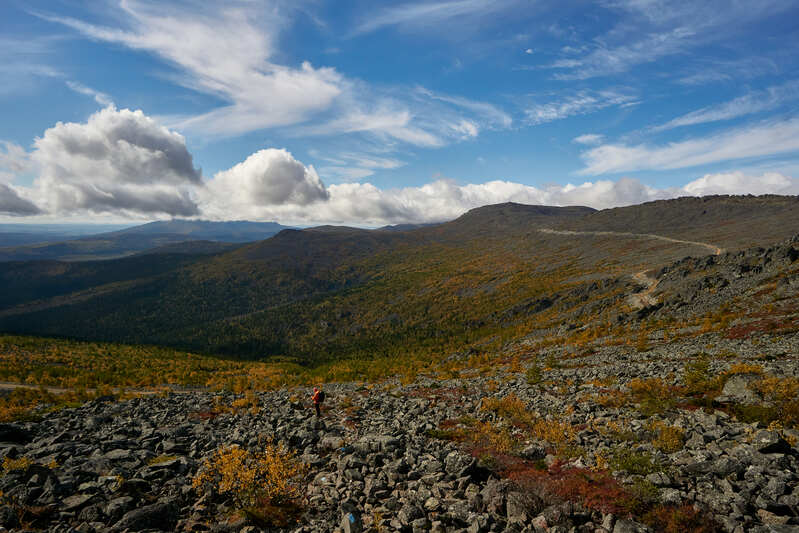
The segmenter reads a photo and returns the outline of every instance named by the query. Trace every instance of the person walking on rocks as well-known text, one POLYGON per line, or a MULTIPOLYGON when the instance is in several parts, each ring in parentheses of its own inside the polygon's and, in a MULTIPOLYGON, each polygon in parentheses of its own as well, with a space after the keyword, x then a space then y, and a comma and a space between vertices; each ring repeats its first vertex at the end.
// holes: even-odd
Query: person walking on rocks
POLYGON ((321 387, 322 386, 318 386, 313 389, 312 401, 313 401, 316 413, 316 417, 321 417, 320 405, 324 402, 325 398, 325 394, 321 387))

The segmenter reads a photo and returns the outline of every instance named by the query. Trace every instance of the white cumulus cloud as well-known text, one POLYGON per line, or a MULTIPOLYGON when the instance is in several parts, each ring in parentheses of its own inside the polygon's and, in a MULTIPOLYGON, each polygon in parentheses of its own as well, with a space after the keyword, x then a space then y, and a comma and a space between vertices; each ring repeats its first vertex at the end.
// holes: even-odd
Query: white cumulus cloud
POLYGON ((59 123, 45 131, 42 137, 36 139, 30 158, 38 173, 34 184, 49 212, 65 214, 79 212, 100 213, 104 212, 127 213, 131 215, 165 214, 189 217, 199 212, 189 190, 201 182, 201 172, 193 166, 193 159, 181 135, 160 125, 140 111, 108 107, 90 116, 86 123, 59 123))
POLYGON ((218 173, 207 183, 205 193, 208 210, 224 213, 249 213, 256 216, 265 210, 286 205, 301 207, 328 199, 328 193, 317 174, 313 166, 306 166, 291 155, 288 151, 280 149, 265 149, 252 154, 244 161, 227 170, 218 173))

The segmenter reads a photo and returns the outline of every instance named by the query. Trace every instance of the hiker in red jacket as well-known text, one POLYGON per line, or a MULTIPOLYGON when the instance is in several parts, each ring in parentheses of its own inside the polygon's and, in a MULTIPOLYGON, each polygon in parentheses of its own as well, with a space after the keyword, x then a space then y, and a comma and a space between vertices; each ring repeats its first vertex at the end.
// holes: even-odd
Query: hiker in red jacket
POLYGON ((320 407, 321 403, 325 400, 325 394, 320 387, 314 387, 313 392, 312 399, 316 412, 316 416, 319 417, 321 416, 320 407))

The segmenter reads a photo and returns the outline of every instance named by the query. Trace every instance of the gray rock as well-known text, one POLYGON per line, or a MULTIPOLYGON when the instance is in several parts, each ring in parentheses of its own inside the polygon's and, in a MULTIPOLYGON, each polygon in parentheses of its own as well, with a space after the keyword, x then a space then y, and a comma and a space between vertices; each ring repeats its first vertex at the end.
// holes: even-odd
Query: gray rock
POLYGON ((722 394, 714 399, 720 403, 737 403, 747 405, 752 405, 762 403, 762 398, 748 386, 752 383, 762 378, 759 374, 737 374, 728 378, 722 390, 722 394))
POLYGON ((403 506, 397 514, 398 518, 402 524, 408 526, 415 520, 424 517, 424 512, 418 507, 411 504, 407 504, 403 506))
POLYGON ((508 522, 522 524, 528 521, 528 501, 524 494, 517 492, 511 492, 507 494, 506 509, 506 514, 508 522))
POLYGON ((158 529, 166 531, 170 530, 174 527, 178 520, 178 510, 171 504, 158 502, 153 504, 129 511, 114 525, 114 529, 121 530, 127 529, 135 531, 147 529, 158 529))
POLYGON ((19 525, 17 512, 14 508, 8 505, 2 505, 0 508, 0 526, 11 529, 15 528, 19 525))
POLYGON ((13 424, 0 423, 0 442, 18 444, 25 444, 29 442, 33 439, 32 433, 19 425, 13 424))
POLYGON ((647 532, 648 528, 630 520, 622 519, 616 521, 613 529, 613 533, 640 533, 647 532))
POLYGON ((792 453, 792 448, 788 442, 784 440, 777 431, 761 430, 754 435, 753 442, 759 452, 765 454, 788 453, 792 453))
POLYGON ((117 520, 134 506, 135 500, 129 496, 120 496, 109 501, 105 508, 105 514, 113 520, 117 520))
POLYGON ((526 447, 521 451, 520 455, 525 459, 534 461, 544 459, 546 456, 546 451, 544 447, 538 444, 534 443, 526 447))
POLYGON ((74 511, 82 507, 94 498, 94 495, 90 494, 77 494, 63 499, 61 507, 63 511, 74 511))

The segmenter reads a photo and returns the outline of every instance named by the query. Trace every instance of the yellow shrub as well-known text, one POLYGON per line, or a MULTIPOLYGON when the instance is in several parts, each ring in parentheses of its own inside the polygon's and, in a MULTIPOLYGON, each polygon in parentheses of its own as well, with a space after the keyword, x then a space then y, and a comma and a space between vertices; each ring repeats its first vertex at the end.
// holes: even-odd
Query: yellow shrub
POLYGON ((576 430, 571 424, 557 420, 548 420, 540 419, 535 421, 532 427, 532 432, 535 437, 539 439, 544 440, 558 447, 576 442, 576 430))
POLYGON ((147 461, 147 465, 156 465, 168 462, 173 460, 178 457, 174 455, 160 455, 155 457, 154 457, 147 461))
POLYGON ((799 380, 792 377, 785 378, 773 377, 765 377, 751 384, 753 388, 768 400, 780 403, 797 399, 799 396, 799 380))
POLYGON ((676 391, 661 378, 640 379, 636 378, 630 381, 628 385, 632 396, 641 406, 640 408, 643 413, 649 415, 660 412, 670 408, 675 404, 676 398, 676 391))
POLYGON ((4 458, 2 466, 4 473, 7 473, 16 470, 23 470, 33 464, 33 462, 29 457, 23 456, 17 459, 12 459, 8 457, 4 458))
POLYGON ((621 391, 617 389, 611 389, 604 392, 598 393, 593 396, 593 400, 598 404, 604 407, 611 408, 618 408, 622 407, 628 403, 628 397, 621 391))
POLYGON ((478 422, 475 428, 477 432, 474 440, 478 442, 481 440, 487 441, 494 450, 503 453, 508 453, 513 449, 517 442, 507 428, 503 428, 497 427, 488 422, 478 422))
POLYGON ((491 397, 486 397, 482 399, 481 410, 495 413, 496 415, 509 421, 516 425, 525 426, 530 426, 533 421, 532 415, 527 411, 527 407, 525 403, 513 393, 512 393, 500 399, 491 397))
POLYGON ((744 363, 737 363, 732 365, 725 373, 729 375, 740 374, 756 374, 761 375, 763 374, 763 370, 762 366, 754 364, 744 363))
POLYGON ((683 448, 684 442, 684 432, 681 428, 669 425, 663 422, 658 422, 649 423, 648 430, 655 432, 655 437, 651 443, 658 449, 666 453, 673 453, 678 451, 683 448))
POLYGON ((193 480, 193 486, 197 489, 203 491, 213 488, 216 492, 231 498, 239 508, 257 508, 263 506, 295 505, 301 495, 299 482, 305 468, 292 451, 273 445, 270 441, 265 447, 264 451, 251 453, 235 445, 220 448, 210 460, 206 460, 193 480))
POLYGON ((792 377, 781 378, 777 377, 765 377, 755 382, 751 386, 765 398, 765 399, 774 403, 779 413, 779 421, 786 426, 793 427, 799 427, 799 379, 792 377))

